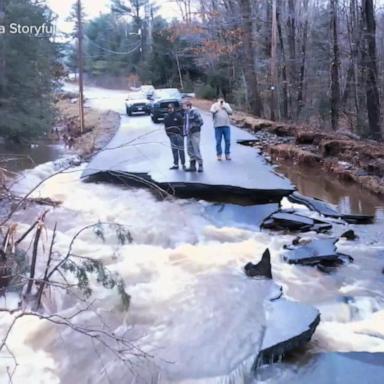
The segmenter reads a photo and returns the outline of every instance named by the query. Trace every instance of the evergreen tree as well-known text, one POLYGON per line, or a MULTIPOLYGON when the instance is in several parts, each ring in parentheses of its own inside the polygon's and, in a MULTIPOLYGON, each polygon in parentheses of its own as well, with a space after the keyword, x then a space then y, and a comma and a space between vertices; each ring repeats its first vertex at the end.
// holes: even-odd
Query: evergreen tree
POLYGON ((56 60, 58 56, 58 46, 51 41, 50 36, 12 33, 9 27, 11 23, 18 23, 22 25, 41 26, 45 23, 47 27, 52 26, 52 15, 46 5, 28 0, 1 0, 2 18, 1 22, 6 28, 6 33, 2 35, 0 49, 1 74, 0 79, 0 135, 15 141, 23 141, 39 135, 48 130, 52 125, 54 115, 52 105, 52 92, 55 85, 54 77, 58 72, 58 64, 56 60))

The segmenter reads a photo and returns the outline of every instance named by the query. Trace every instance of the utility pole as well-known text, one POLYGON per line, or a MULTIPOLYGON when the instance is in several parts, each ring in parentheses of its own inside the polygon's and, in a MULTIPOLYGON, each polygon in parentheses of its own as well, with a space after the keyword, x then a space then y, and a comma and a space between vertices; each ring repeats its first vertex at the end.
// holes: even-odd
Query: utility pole
POLYGON ((77 27, 78 49, 78 58, 79 80, 79 105, 80 127, 80 133, 83 134, 84 130, 84 92, 83 73, 84 69, 83 52, 83 36, 82 13, 82 7, 81 0, 77 0, 77 6, 76 10, 77 18, 77 27))
POLYGON ((149 53, 152 52, 153 40, 153 6, 148 0, 145 5, 145 16, 146 36, 146 42, 147 50, 145 50, 149 53))
POLYGON ((178 70, 180 85, 182 90, 184 90, 184 86, 183 82, 181 68, 178 54, 176 51, 175 53, 177 66, 178 70))

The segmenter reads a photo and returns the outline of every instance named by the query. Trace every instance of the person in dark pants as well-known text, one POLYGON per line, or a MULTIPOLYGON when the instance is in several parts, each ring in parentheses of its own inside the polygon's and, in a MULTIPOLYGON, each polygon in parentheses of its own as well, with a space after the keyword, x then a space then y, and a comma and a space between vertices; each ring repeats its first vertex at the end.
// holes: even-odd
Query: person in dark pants
POLYGON ((171 170, 175 170, 179 169, 179 160, 184 171, 186 169, 185 162, 184 138, 183 133, 183 119, 182 114, 176 111, 173 104, 168 104, 168 114, 165 116, 164 123, 166 133, 170 140, 174 163, 170 168, 171 170))
POLYGON ((225 154, 226 160, 231 160, 230 153, 230 120, 229 116, 233 113, 231 107, 223 99, 219 99, 217 103, 213 104, 210 111, 211 111, 213 118, 213 122, 215 130, 216 148, 216 152, 218 161, 222 160, 222 140, 224 137, 225 147, 225 154))
POLYGON ((190 159, 190 166, 185 170, 188 172, 203 172, 203 160, 200 149, 200 138, 201 128, 203 125, 203 120, 201 115, 199 111, 193 107, 191 102, 187 101, 184 105, 184 133, 187 138, 187 147, 188 155, 190 159), (197 162, 198 168, 195 167, 197 162))

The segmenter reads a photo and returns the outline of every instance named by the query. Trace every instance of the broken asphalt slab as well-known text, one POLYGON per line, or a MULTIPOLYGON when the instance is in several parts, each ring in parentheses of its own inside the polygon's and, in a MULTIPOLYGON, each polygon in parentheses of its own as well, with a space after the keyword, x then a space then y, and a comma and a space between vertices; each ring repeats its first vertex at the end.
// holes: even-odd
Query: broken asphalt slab
POLYGON ((267 284, 271 284, 270 297, 264 300, 265 317, 266 321, 264 334, 261 345, 261 349, 254 363, 254 369, 264 363, 268 363, 273 362, 288 352, 309 342, 320 321, 320 314, 317 309, 309 305, 291 301, 284 298, 282 288, 277 286, 272 279, 272 274, 271 257, 269 249, 266 249, 262 255, 260 261, 257 263, 248 262, 244 267, 244 272, 254 284, 259 284, 264 287, 267 284))
POLYGON ((306 304, 291 301, 281 297, 280 299, 272 301, 267 304, 269 308, 267 314, 268 318, 268 322, 261 350, 254 364, 254 369, 264 363, 270 363, 276 361, 288 352, 303 346, 309 342, 317 327, 320 322, 320 314, 318 310, 306 304))
POLYGON ((332 228, 332 224, 328 223, 322 221, 298 214, 294 212, 281 210, 281 211, 274 213, 267 218, 262 224, 262 228, 266 229, 277 230, 281 230, 296 231, 305 232, 309 231, 324 232, 328 231, 332 228))
POLYGON ((317 239, 309 241, 307 244, 287 247, 287 251, 282 258, 290 264, 313 265, 321 264, 325 267, 332 267, 343 264, 344 262, 354 260, 349 256, 337 252, 336 243, 339 240, 335 238, 328 238, 324 239, 317 239))
POLYGON ((288 196, 288 199, 293 203, 301 204, 306 206, 310 209, 316 211, 326 217, 341 219, 351 224, 368 224, 374 222, 374 216, 369 215, 351 214, 343 214, 334 209, 331 205, 319 199, 305 196, 296 191, 288 196))

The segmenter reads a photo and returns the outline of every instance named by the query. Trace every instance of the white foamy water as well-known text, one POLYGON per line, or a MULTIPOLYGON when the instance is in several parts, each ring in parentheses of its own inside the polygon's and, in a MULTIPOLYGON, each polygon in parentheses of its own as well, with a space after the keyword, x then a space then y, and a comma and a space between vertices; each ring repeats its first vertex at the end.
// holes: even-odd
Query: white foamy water
MULTIPOLYGON (((47 246, 54 223, 58 221, 58 233, 55 249, 65 255, 71 239, 80 228, 93 223, 104 222, 105 243, 91 229, 84 232, 75 243, 72 253, 101 260, 109 269, 120 273, 132 298, 128 312, 122 312, 118 293, 93 284, 93 309, 89 314, 76 317, 75 324, 100 324, 100 317, 110 330, 131 340, 147 357, 130 356, 133 366, 126 367, 115 357, 92 340, 63 326, 56 326, 31 317, 18 320, 8 344, 17 357, 19 365, 13 378, 15 383, 23 383, 32 375, 43 383, 71 383, 77 380, 81 371, 86 370, 89 383, 125 382, 142 383, 248 383, 250 369, 259 348, 264 322, 263 299, 277 294, 268 283, 260 289, 260 283, 246 278, 242 271, 243 264, 251 260, 256 261, 267 246, 271 249, 274 279, 282 286, 287 297, 318 306, 323 320, 314 336, 311 349, 322 351, 383 351, 383 285, 377 255, 382 249, 379 243, 368 247, 363 239, 356 243, 341 242, 340 250, 355 257, 356 263, 341 268, 333 275, 325 275, 315 269, 288 265, 281 260, 281 246, 292 241, 293 236, 268 234, 247 228, 240 228, 238 218, 234 226, 217 227, 206 213, 207 202, 171 199, 160 201, 147 190, 124 188, 112 185, 83 183, 80 179, 82 166, 50 178, 33 194, 63 201, 61 206, 51 210, 47 217, 47 233, 44 238, 47 246), (118 223, 129 228, 135 242, 121 246, 116 237, 113 223, 118 223)), ((81 306, 75 296, 54 288, 45 299, 46 307, 63 315, 76 312, 81 306)), ((56 170, 52 162, 28 172, 14 188, 22 193, 56 170)), ((29 224, 44 208, 33 207, 19 213, 15 220, 29 224)), ((12 316, 3 316, 1 322, 2 330, 11 320, 12 316)), ((44 260, 40 260, 39 269, 43 268, 44 260)), ((346 229, 335 227, 336 232, 346 229)))
MULTIPOLYGON (((144 359, 139 358, 132 373, 113 360, 108 352, 101 350, 100 354, 109 360, 108 375, 100 371, 100 363, 89 340, 70 329, 59 327, 61 337, 60 348, 57 344, 57 327, 31 318, 19 320, 9 343, 17 351, 26 350, 22 355, 28 357, 34 347, 40 350, 41 373, 34 367, 33 374, 44 382, 51 382, 56 373, 58 382, 73 382, 80 372, 74 368, 79 363, 90 371, 90 382, 105 382, 107 376, 117 380, 131 376, 133 382, 146 382, 155 378, 159 382, 207 382, 207 377, 219 383, 225 377, 244 377, 259 350, 264 322, 263 299, 276 296, 276 288, 268 282, 263 283, 247 279, 240 268, 264 250, 268 237, 262 234, 235 228, 215 228, 204 214, 205 203, 172 200, 158 201, 150 192, 139 189, 124 189, 110 185, 81 183, 80 168, 53 177, 35 192, 33 196, 43 196, 62 201, 62 205, 47 216, 47 243, 54 222, 58 221, 58 234, 55 249, 64 255, 71 239, 80 228, 91 223, 105 222, 105 243, 91 230, 85 231, 75 244, 72 253, 101 260, 112 271, 116 271, 123 277, 132 300, 128 313, 121 312, 117 293, 94 285, 95 310, 115 333, 126 335, 136 345, 152 356, 144 359), (118 243, 112 226, 113 222, 125 225, 130 231, 135 243, 122 246, 118 243), (52 371, 52 360, 55 367, 52 371)), ((73 313, 79 306, 76 299, 56 289, 47 299, 46 306, 61 313, 73 313)), ((52 164, 43 164, 15 185, 15 190, 21 193, 55 170, 52 164)), ((22 222, 32 222, 38 213, 34 208, 20 213, 16 219, 22 222)), ((27 368, 16 371, 13 382, 23 381, 32 371, 27 368)), ((97 320, 95 315, 90 314, 75 321, 93 322, 97 320)), ((39 260, 39 271, 43 270, 44 260, 39 260)), ((29 367, 30 361, 26 358, 22 365, 29 367)))
MULTIPOLYGON (((132 299, 129 310, 124 313, 117 290, 108 290, 91 281, 93 294, 87 302, 79 301, 80 292, 51 289, 44 299, 45 309, 63 316, 70 316, 91 303, 90 310, 74 318, 74 325, 95 327, 123 336, 131 343, 127 353, 129 360, 125 364, 98 342, 72 329, 32 317, 19 318, 6 344, 17 358, 18 366, 13 375, 13 383, 43 383, 172 383, 195 384, 232 383, 250 383, 250 368, 259 350, 266 320, 264 300, 277 296, 277 286, 246 278, 241 268, 249 261, 257 262, 265 248, 271 249, 274 280, 282 286, 286 297, 316 306, 321 312, 322 320, 310 345, 311 351, 384 351, 384 283, 381 270, 384 265, 384 242, 380 225, 352 226, 361 237, 357 242, 339 242, 339 251, 352 255, 356 262, 339 268, 334 274, 326 275, 313 268, 288 265, 282 261, 282 246, 291 242, 294 236, 263 232, 247 223, 243 227, 239 218, 222 226, 207 213, 208 202, 175 199, 159 200, 148 191, 105 184, 90 184, 80 181, 82 166, 50 178, 33 195, 63 201, 59 208, 51 209, 46 218, 47 229, 43 236, 45 247, 40 253, 46 255, 53 225, 59 223, 55 250, 64 256, 73 237, 82 227, 99 222, 103 223, 105 242, 91 228, 80 235, 72 250, 74 254, 101 260, 113 272, 119 272, 132 299), (121 224, 130 231, 134 243, 122 245, 117 241, 115 224, 121 224)), ((27 191, 56 170, 54 163, 47 163, 27 172, 13 188, 20 193, 27 191)), ((19 227, 19 234, 47 207, 28 207, 15 216, 13 220, 26 224, 19 227)), ((0 357, 0 382, 6 381, 15 363, 5 350, 0 357)), ((0 327, 2 334, 16 315, 1 314, 0 327)), ((17 303, 17 296, 7 296, 0 306, 14 307, 17 303)), ((334 235, 340 234, 347 226, 335 224, 334 235)), ((46 260, 39 258, 37 267, 40 274, 46 260)), ((306 214, 315 215, 301 206, 295 206, 306 214)), ((309 232, 303 236, 311 238, 319 236, 309 232)), ((70 282, 76 281, 67 273, 70 282)))

